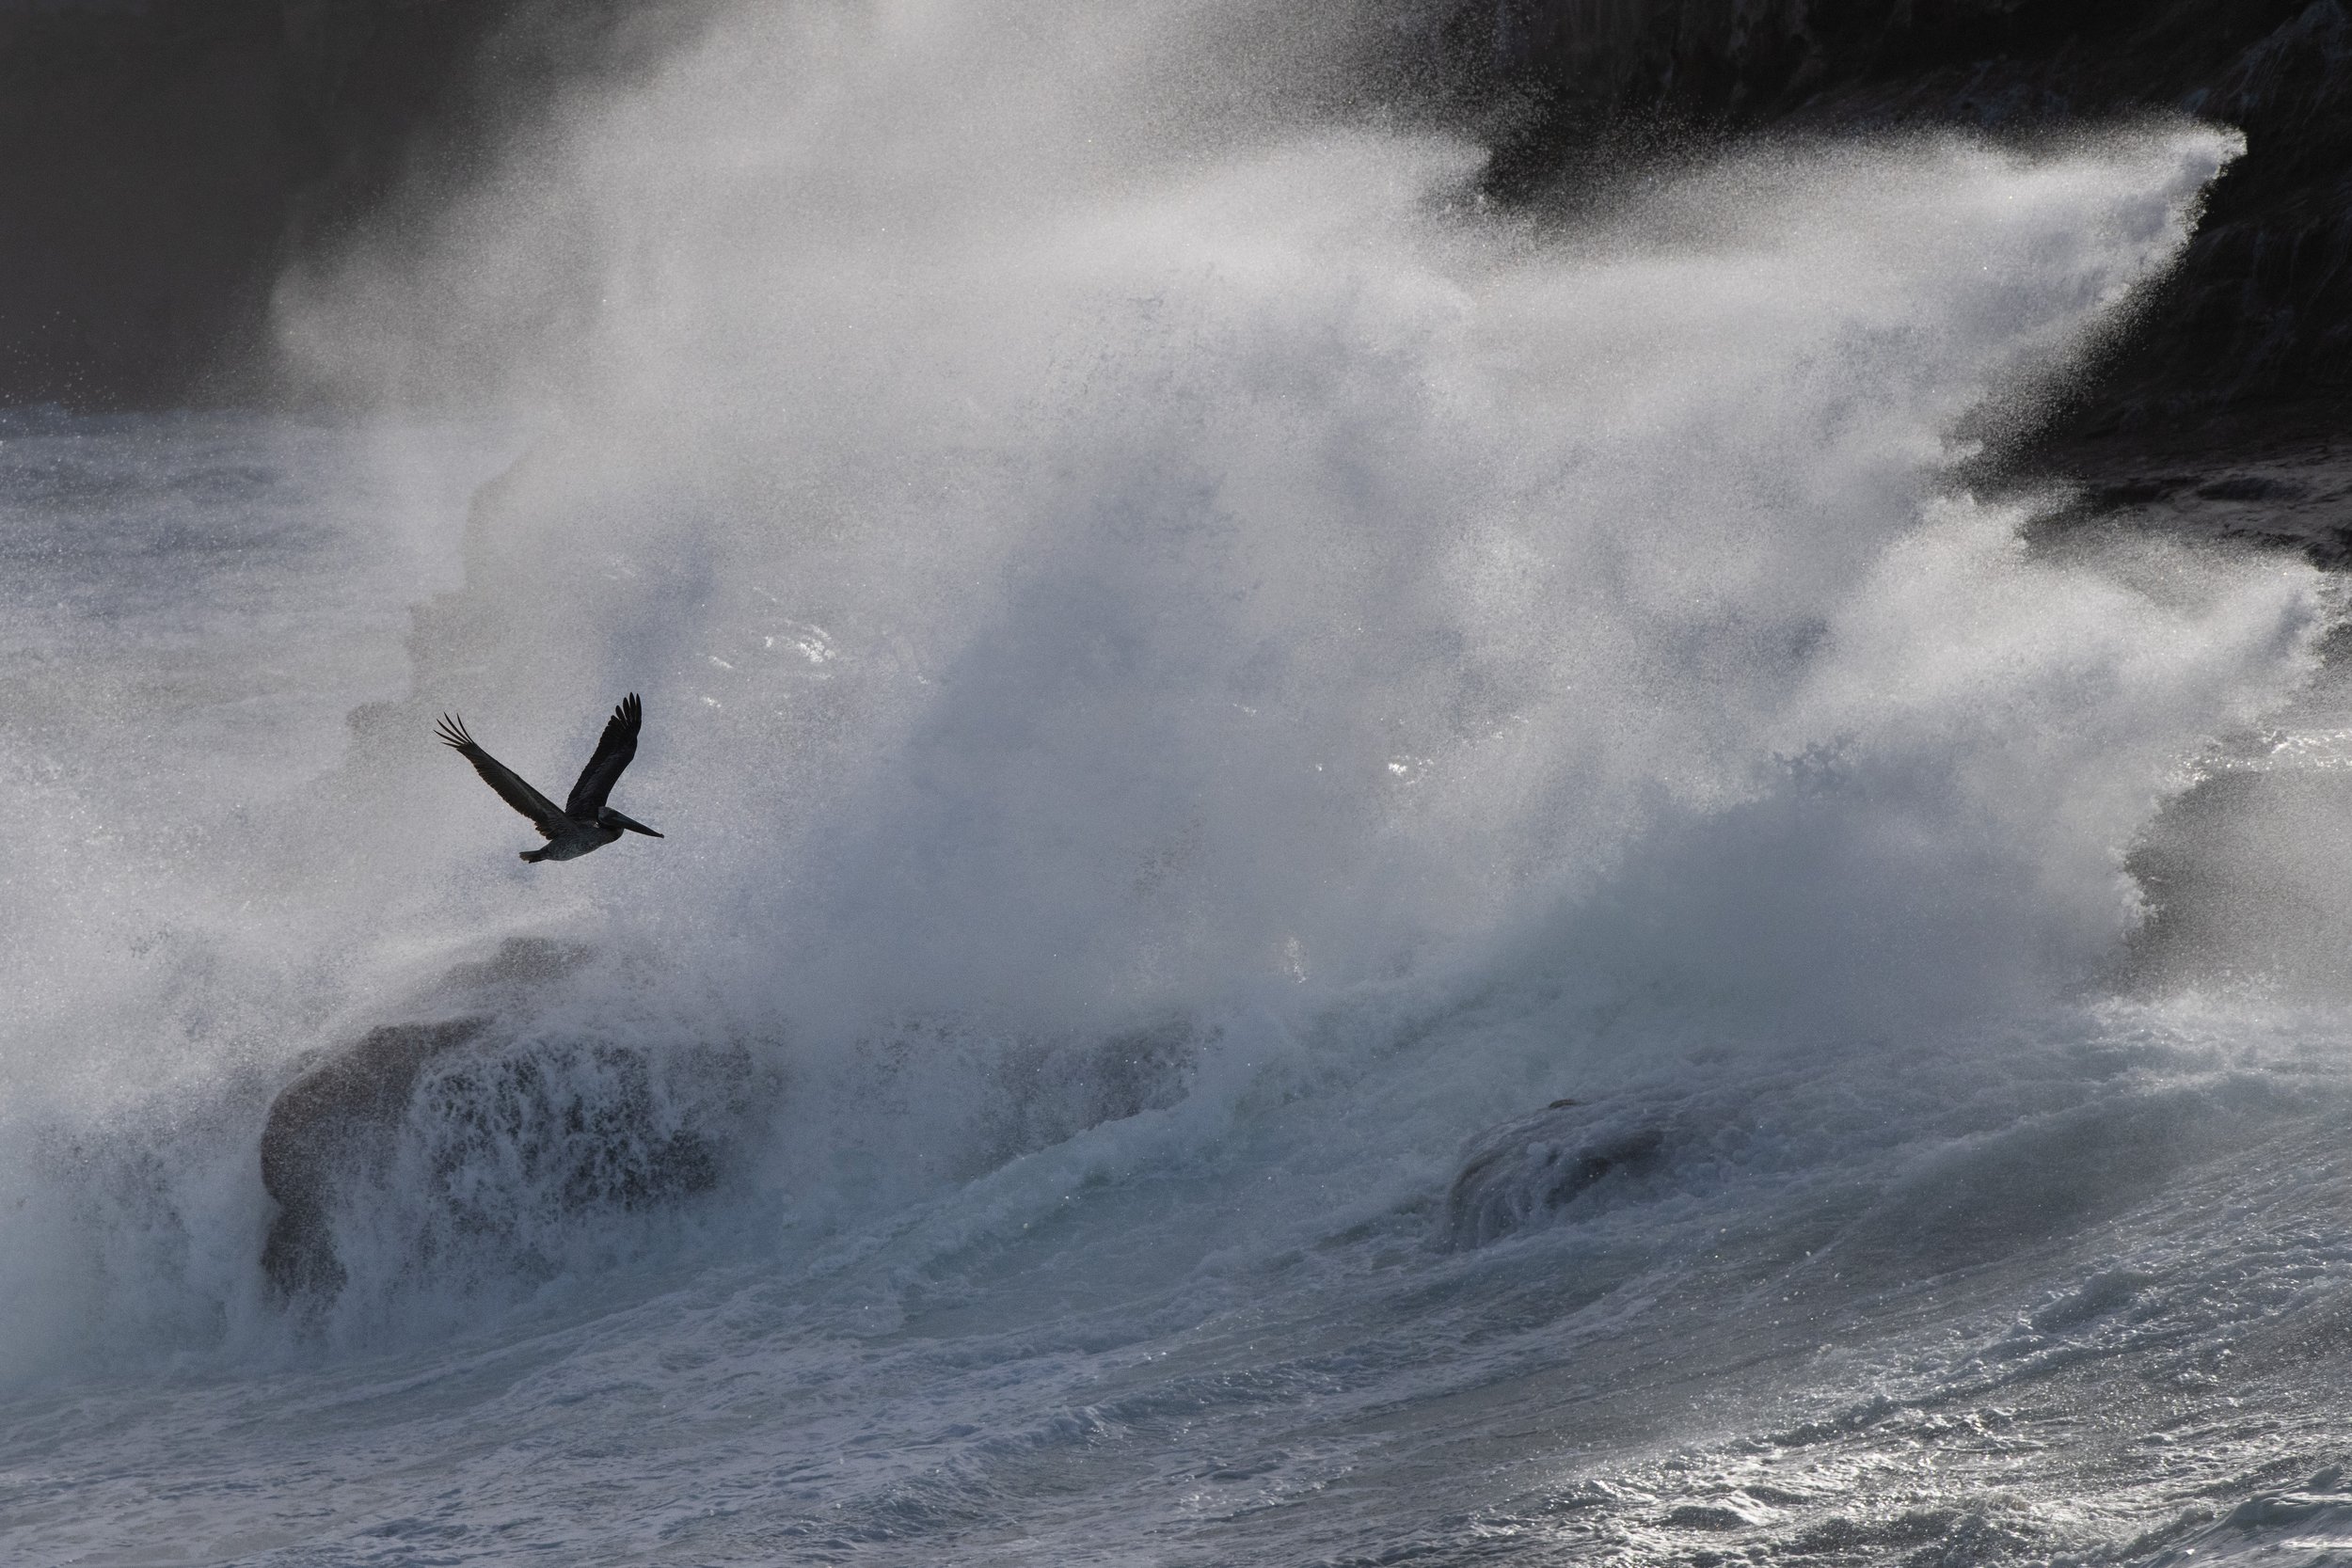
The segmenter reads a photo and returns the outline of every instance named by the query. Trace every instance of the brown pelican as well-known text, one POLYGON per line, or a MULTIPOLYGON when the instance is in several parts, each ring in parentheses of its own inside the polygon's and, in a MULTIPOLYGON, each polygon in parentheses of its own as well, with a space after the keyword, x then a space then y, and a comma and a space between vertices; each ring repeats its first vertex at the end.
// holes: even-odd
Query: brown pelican
POLYGON ((538 832, 550 841, 545 848, 521 852, 520 859, 531 863, 574 859, 617 840, 624 830, 660 838, 665 836, 607 806, 606 799, 635 754, 642 720, 641 700, 632 692, 614 710, 593 754, 561 809, 478 745, 459 720, 444 714, 437 728, 438 737, 465 756, 483 779, 509 804, 532 821, 538 832))

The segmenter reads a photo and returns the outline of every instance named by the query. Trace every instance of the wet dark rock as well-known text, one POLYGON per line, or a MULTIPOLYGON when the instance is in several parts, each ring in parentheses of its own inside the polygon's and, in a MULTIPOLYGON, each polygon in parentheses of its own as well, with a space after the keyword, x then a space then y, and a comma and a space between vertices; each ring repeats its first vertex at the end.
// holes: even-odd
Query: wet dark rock
POLYGON ((1447 1194, 1444 1242, 1454 1247, 1477 1247, 1553 1218, 1581 1197, 1656 1169, 1664 1162, 1668 1142, 1664 1128, 1644 1121, 1622 1123, 1568 1099, 1488 1132, 1474 1144, 1447 1194))
MULTIPOLYGON (((694 1076, 713 1091, 720 1116, 680 1113, 651 1053, 620 1045, 497 1044, 489 1018, 387 1025, 313 1062, 273 1102, 260 1147, 263 1186, 276 1201, 261 1263, 275 1288, 290 1298, 318 1301, 338 1293, 348 1276, 345 1230, 355 1223, 380 1241, 387 1229, 421 1262, 439 1239, 469 1236, 511 1248, 519 1259, 532 1244, 530 1232, 551 1221, 640 1209, 708 1192, 723 1174, 722 1137, 700 1121, 721 1119, 745 1085, 713 1082, 712 1062, 697 1063, 694 1076)), ((718 1062, 716 1079, 747 1078, 746 1063, 718 1062)))
POLYGON ((2079 484, 2078 500, 2037 528, 2037 534, 2055 538, 2079 528, 2118 529, 2203 542, 2218 541, 2296 553, 2323 569, 2341 570, 2352 564, 2352 448, 2339 453, 2337 438, 2326 420, 2271 419, 2244 415, 2217 419, 2197 431, 2156 441, 2132 433, 2113 433, 2071 446, 2063 454, 2069 477, 2079 484))
POLYGON ((358 1041, 311 1066, 274 1099, 259 1151, 263 1186, 278 1206, 262 1252, 262 1268, 277 1287, 290 1295, 333 1291, 344 1279, 333 1241, 334 1201, 345 1182, 382 1165, 427 1063, 480 1037, 487 1021, 474 1017, 435 1023, 390 1025, 372 1030, 358 1041))
POLYGON ((2201 499, 2215 500, 2252 501, 2296 499, 2304 493, 2304 487, 2290 481, 2255 475, 2232 475, 2199 485, 2195 493, 2201 499))
POLYGON ((2193 487, 2195 481, 2188 479, 2153 478, 2126 480, 2094 487, 2090 493, 2089 501, 2093 510, 2103 512, 2147 505, 2168 499, 2179 490, 2193 487))

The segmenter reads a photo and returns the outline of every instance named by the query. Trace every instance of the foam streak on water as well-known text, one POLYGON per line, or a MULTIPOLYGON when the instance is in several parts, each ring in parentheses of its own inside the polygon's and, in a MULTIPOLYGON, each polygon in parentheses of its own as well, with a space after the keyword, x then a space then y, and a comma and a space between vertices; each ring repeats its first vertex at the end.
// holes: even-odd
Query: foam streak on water
POLYGON ((1971 493, 1955 476, 1975 434, 2021 422, 2178 250, 2233 136, 2168 124, 2025 155, 1957 140, 1738 151, 1564 228, 1488 211, 1472 148, 1369 114, 1345 87, 1376 30, 1257 7, 747 5, 595 79, 466 189, 285 284, 280 321, 298 373, 381 411, 351 429, 142 422, 0 430, 12 593, 0 628, 8 819, 43 825, 10 862, 0 1195, 0 1533, 11 1560, 418 1561, 1306 1562, 2129 1558, 2341 1530, 2342 1242, 2344 999, 2308 956, 2291 988, 2143 887, 2217 886, 2320 807, 2272 780, 2342 727, 2314 679, 2331 597, 2304 567, 2145 541, 2027 538, 2058 499, 1971 493), (263 1280, 262 1117, 304 1053, 391 1023, 480 1019, 320 1211, 338 1288, 289 1304, 263 1280), (552 794, 623 690, 644 694, 645 742, 614 803, 666 832, 556 867, 519 864, 529 831, 429 737, 442 709, 552 794))

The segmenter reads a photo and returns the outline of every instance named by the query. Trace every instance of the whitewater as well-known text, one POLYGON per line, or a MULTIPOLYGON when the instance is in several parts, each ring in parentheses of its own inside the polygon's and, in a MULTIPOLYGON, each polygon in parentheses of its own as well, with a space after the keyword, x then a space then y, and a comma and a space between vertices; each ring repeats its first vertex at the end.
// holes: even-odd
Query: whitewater
POLYGON ((2027 148, 1938 136, 1746 146, 1639 169, 1574 213, 1503 210, 1481 195, 1482 150, 1382 92, 1411 27, 1379 8, 800 0, 648 18, 480 167, 287 275, 276 304, 287 375, 332 413, 0 418, 0 1558, 11 1563, 2133 1563, 2352 1561, 2351 982, 2352 747, 2334 582, 2293 555, 2171 537, 1994 465, 2145 311, 2239 141, 2229 128, 2165 120, 2027 148), (279 1213, 259 1150, 278 1091, 373 1031, 463 1024, 316 1211, 317 1270, 292 1291, 261 1265, 279 1213), (625 690, 644 693, 644 741, 616 800, 667 834, 539 867, 528 829, 431 736, 443 710, 552 792, 625 690))

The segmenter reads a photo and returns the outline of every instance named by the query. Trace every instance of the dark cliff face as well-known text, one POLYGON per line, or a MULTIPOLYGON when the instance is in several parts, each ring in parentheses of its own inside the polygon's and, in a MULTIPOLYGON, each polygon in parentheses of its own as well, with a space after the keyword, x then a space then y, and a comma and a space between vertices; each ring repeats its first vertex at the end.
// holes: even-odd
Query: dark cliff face
POLYGON ((2329 423, 2352 383, 2352 11, 2338 0, 1463 0, 1440 29, 1454 98, 1494 141, 1496 192, 1514 200, 1568 199, 1607 182, 1617 162, 1664 145, 1694 146, 1741 133, 1826 134, 1946 125, 2026 137, 2157 111, 2231 122, 2248 135, 2248 154, 2219 181, 2185 261, 2067 423, 2074 435, 2208 420, 2217 416, 2291 408, 2298 421, 2329 423))
MULTIPOLYGON (((2330 419, 2352 376, 2352 10, 2344 0, 1399 0, 1400 73, 1434 87, 1440 113, 1491 141, 1495 191, 1518 200, 1577 199, 1664 149, 1701 148, 1724 135, 1959 125, 2020 135, 2165 109, 2231 121, 2249 133, 2249 153, 2220 182, 2185 266, 2074 420, 2078 431, 2158 424, 2289 404, 2330 419)), ((266 390, 267 301, 275 279, 405 193, 465 178, 512 125, 585 72, 614 69, 612 35, 690 25, 707 0, 0 0, 0 403, 134 407, 254 398, 266 390)))

